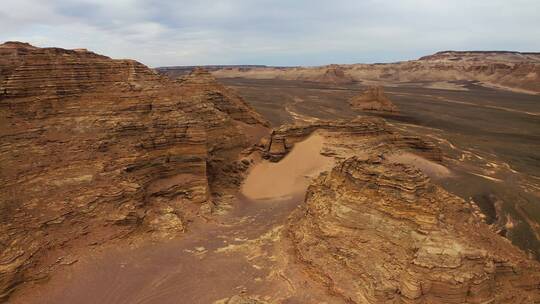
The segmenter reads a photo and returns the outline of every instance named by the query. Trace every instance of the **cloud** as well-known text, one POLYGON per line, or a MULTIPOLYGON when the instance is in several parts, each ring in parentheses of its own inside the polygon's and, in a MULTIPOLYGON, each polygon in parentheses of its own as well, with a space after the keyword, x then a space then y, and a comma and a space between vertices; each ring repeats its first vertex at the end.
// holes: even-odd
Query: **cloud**
POLYGON ((115 58, 133 58, 151 66, 205 64, 244 64, 311 65, 332 63, 379 62, 409 59, 444 49, 497 49, 537 51, 540 47, 540 18, 536 15, 540 8, 540 2, 536 0, 516 0, 511 2, 504 0, 457 0, 453 1, 431 0, 336 0, 332 1, 312 0, 185 0, 181 1, 149 0, 3 0, 0 9, 0 40, 15 40, 26 41, 39 46, 56 46, 68 48, 84 47, 115 58))

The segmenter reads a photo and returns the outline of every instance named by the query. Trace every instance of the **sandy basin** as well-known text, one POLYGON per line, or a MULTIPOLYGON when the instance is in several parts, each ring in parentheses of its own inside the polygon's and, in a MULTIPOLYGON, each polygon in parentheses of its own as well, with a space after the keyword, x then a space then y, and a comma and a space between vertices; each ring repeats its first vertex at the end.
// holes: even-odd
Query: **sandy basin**
POLYGON ((47 281, 26 284, 10 298, 10 303, 38 304, 81 304, 184 303, 211 303, 246 292, 271 301, 288 298, 289 303, 315 303, 323 297, 328 297, 321 287, 310 281, 304 272, 289 264, 286 243, 281 233, 291 212, 303 202, 309 179, 332 165, 332 159, 319 155, 325 138, 316 133, 302 142, 297 143, 291 153, 278 163, 262 161, 254 166, 244 184, 233 209, 227 214, 215 217, 210 223, 199 221, 189 226, 189 232, 172 240, 158 242, 148 241, 133 247, 125 241, 102 249, 89 249, 75 264, 59 267, 47 281), (290 286, 285 276, 303 284, 303 288, 294 292, 293 301, 288 294, 290 286))
POLYGON ((333 158, 327 157, 320 154, 325 140, 321 134, 315 132, 305 140, 296 144, 290 153, 283 159, 279 162, 275 163, 264 161, 259 163, 251 170, 240 191, 248 198, 256 200, 267 199, 280 199, 292 196, 299 193, 304 193, 311 179, 323 171, 331 169, 334 162, 333 158))

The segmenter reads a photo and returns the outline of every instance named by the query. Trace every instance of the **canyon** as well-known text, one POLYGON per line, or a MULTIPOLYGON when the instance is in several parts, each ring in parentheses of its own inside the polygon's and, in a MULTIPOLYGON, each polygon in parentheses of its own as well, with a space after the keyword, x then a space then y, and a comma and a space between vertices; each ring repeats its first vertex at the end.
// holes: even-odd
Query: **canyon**
POLYGON ((416 61, 389 65, 335 65, 317 68, 224 67, 153 70, 134 60, 117 60, 82 49, 39 48, 18 41, 0 44, 0 162, 0 300, 13 303, 377 303, 540 303, 540 244, 538 203, 540 181, 537 177, 538 113, 537 94, 538 54, 510 53, 441 52, 416 61), (513 127, 501 131, 501 120, 513 127), (527 76, 519 82, 516 75, 527 76))

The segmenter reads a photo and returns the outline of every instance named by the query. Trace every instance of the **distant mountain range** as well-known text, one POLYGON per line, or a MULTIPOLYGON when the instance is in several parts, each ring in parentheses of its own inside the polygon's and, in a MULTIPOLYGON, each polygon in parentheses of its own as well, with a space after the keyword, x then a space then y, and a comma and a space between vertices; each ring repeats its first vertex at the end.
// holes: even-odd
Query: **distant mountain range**
MULTIPOLYGON (((443 51, 417 59, 392 63, 358 64, 336 64, 314 67, 274 67, 262 65, 220 65, 204 66, 218 78, 237 78, 299 80, 325 83, 342 84, 357 82, 365 84, 390 85, 395 85, 411 83, 427 83, 424 85, 446 88, 457 88, 465 82, 474 82, 483 86, 534 94, 540 93, 540 52, 491 51, 443 51)), ((157 71, 170 77, 183 76, 195 67, 182 66, 184 67, 160 67, 157 71)))

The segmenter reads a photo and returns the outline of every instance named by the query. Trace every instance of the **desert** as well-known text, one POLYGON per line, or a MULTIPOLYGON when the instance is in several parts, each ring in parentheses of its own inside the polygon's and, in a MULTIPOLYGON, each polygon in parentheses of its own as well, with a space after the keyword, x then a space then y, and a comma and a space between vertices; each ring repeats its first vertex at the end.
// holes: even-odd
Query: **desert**
MULTIPOLYGON (((407 49, 393 51, 408 59, 368 63, 341 61, 337 32, 328 34, 318 27, 328 53, 314 54, 315 47, 303 47, 301 52, 278 49, 267 29, 277 33, 282 45, 297 46, 307 41, 313 26, 338 10, 341 17, 328 22, 343 34, 353 31, 338 24, 362 15, 362 9, 352 4, 322 3, 324 10, 308 4, 286 4, 287 10, 258 10, 245 3, 225 1, 216 7, 166 2, 150 5, 146 2, 68 4, 52 2, 27 11, 0 9, 13 36, 25 38, 0 42, 0 303, 26 304, 89 303, 149 303, 254 304, 285 303, 372 304, 540 303, 540 53, 521 47, 522 51, 480 50, 443 50, 408 57, 407 49), (82 42, 70 35, 77 47, 53 46, 19 30, 17 20, 49 26, 30 30, 54 38, 53 29, 69 33, 68 23, 85 35, 82 42), (265 64, 284 54, 293 62, 323 58, 325 64, 265 64), (226 44, 227 31, 238 25, 234 31, 238 48, 226 44), (181 40, 162 28, 189 31, 181 40), (140 18, 151 20, 128 29, 124 23, 140 18), (106 49, 92 32, 108 33, 106 49), (117 53, 137 55, 132 59, 118 59, 117 53), (37 22, 42 14, 59 18, 37 22), (145 58, 166 64, 147 64, 138 58, 145 58), (245 59, 228 64, 228 56, 245 59), (275 30, 287 24, 289 32, 275 30)), ((375 22, 402 22, 404 7, 394 18, 383 18, 375 22)), ((430 31, 442 35, 438 26, 417 33, 430 40, 430 31)), ((519 46, 517 33, 513 32, 502 41, 519 46)), ((384 36, 384 29, 406 35, 406 31, 384 27, 372 31, 384 36)), ((28 8, 26 3, 10 2, 9 8, 28 8)), ((448 34, 445 38, 459 46, 459 40, 448 34)), ((518 16, 529 16, 530 12, 511 11, 518 16)), ((438 5, 430 6, 430 12, 441 10, 438 5)), ((384 52, 371 52, 383 60, 384 52)), ((425 2, 414 7, 427 10, 425 2)))

